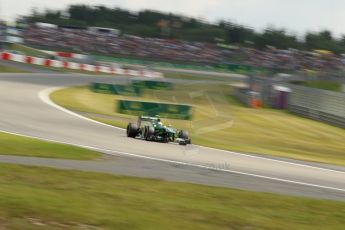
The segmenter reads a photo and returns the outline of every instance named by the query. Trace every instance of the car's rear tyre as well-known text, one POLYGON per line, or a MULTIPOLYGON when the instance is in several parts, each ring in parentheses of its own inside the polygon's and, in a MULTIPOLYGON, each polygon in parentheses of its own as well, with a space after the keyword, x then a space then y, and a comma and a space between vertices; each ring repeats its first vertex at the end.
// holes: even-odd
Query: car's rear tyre
POLYGON ((163 143, 169 143, 170 141, 169 137, 167 136, 163 138, 163 143))
POLYGON ((188 140, 189 138, 189 133, 186 131, 185 130, 181 130, 178 134, 178 138, 185 139, 183 140, 188 140))
POLYGON ((154 131, 155 131, 153 127, 149 126, 146 126, 145 129, 145 140, 152 140, 152 139, 154 135, 154 131))
POLYGON ((129 137, 135 138, 137 136, 138 132, 138 128, 137 124, 131 123, 129 123, 126 130, 128 138, 129 137))

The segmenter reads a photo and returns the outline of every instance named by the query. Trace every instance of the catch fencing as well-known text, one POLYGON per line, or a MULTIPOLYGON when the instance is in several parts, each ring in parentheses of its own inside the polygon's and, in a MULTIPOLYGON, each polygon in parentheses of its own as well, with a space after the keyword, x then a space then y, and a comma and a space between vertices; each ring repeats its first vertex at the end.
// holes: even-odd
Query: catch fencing
POLYGON ((309 80, 302 76, 294 76, 286 79, 251 77, 248 84, 250 88, 244 89, 233 89, 233 96, 244 104, 249 106, 249 91, 253 91, 259 93, 263 102, 266 106, 275 107, 275 102, 277 98, 277 91, 274 89, 278 86, 284 86, 292 91, 288 94, 287 107, 288 111, 301 116, 312 119, 321 121, 340 127, 345 128, 345 93, 318 89, 296 85, 297 84, 286 83, 289 81, 302 81, 309 80))
POLYGON ((296 114, 309 118, 326 122, 335 125, 339 127, 345 128, 345 93, 328 91, 289 84, 286 84, 292 91, 289 98, 288 106, 288 110, 296 114))

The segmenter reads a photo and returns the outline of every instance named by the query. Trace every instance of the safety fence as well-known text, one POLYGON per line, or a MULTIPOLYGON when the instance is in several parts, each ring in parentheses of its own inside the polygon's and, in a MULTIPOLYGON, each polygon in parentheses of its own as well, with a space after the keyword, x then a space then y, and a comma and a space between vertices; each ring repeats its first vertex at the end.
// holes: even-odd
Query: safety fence
POLYGON ((285 85, 292 90, 289 97, 288 110, 299 115, 309 118, 326 122, 335 125, 339 127, 345 128, 345 93, 322 90, 289 84, 285 85))
MULTIPOLYGON (((262 99, 263 103, 267 106, 279 109, 286 109, 295 114, 308 118, 321 121, 340 127, 345 128, 345 93, 326 90, 317 89, 284 82, 283 80, 273 79, 251 78, 247 88, 236 88, 232 91, 232 95, 240 102, 250 107, 254 107, 252 103, 250 103, 253 96, 257 96, 262 99), (253 92, 257 92, 257 95, 249 93, 253 92)), ((304 78, 297 77, 298 81, 304 78)), ((289 80, 296 80, 293 78, 289 78, 289 80)))
POLYGON ((243 104, 249 107, 254 108, 261 108, 263 104, 262 101, 261 94, 257 93, 258 92, 251 91, 246 88, 242 88, 234 87, 232 91, 232 95, 239 101, 243 104))

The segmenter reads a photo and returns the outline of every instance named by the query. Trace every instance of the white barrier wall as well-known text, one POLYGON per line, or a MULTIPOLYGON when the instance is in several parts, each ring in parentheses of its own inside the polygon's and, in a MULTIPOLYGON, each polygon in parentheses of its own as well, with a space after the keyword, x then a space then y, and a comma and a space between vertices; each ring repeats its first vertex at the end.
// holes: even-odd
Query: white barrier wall
POLYGON ((158 72, 148 71, 144 71, 130 70, 118 68, 113 68, 105 66, 97 66, 84 64, 73 62, 65 62, 57 60, 46 59, 10 53, 6 52, 2 52, 0 55, 0 59, 30 64, 47 66, 48 67, 63 68, 77 70, 81 70, 93 72, 98 72, 110 74, 123 75, 142 77, 154 78, 158 77, 162 77, 162 74, 158 72))

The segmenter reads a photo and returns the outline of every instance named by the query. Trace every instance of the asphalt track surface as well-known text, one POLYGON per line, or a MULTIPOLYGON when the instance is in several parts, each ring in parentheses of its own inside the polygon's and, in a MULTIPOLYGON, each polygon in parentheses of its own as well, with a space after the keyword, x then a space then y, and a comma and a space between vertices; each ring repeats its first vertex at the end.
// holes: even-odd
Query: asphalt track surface
POLYGON ((339 167, 313 165, 309 163, 273 159, 213 149, 197 146, 183 146, 148 142, 131 138, 127 138, 123 130, 94 122, 88 120, 57 107, 49 101, 48 93, 57 87, 61 87, 87 84, 94 81, 103 82, 128 81, 126 77, 115 77, 80 75, 48 74, 39 73, 35 74, 0 74, 0 130, 48 140, 80 146, 100 151, 115 156, 108 159, 92 162, 4 156, 0 157, 0 162, 42 166, 129 175, 203 184, 244 189, 248 190, 341 200, 345 200, 345 168, 339 167))

